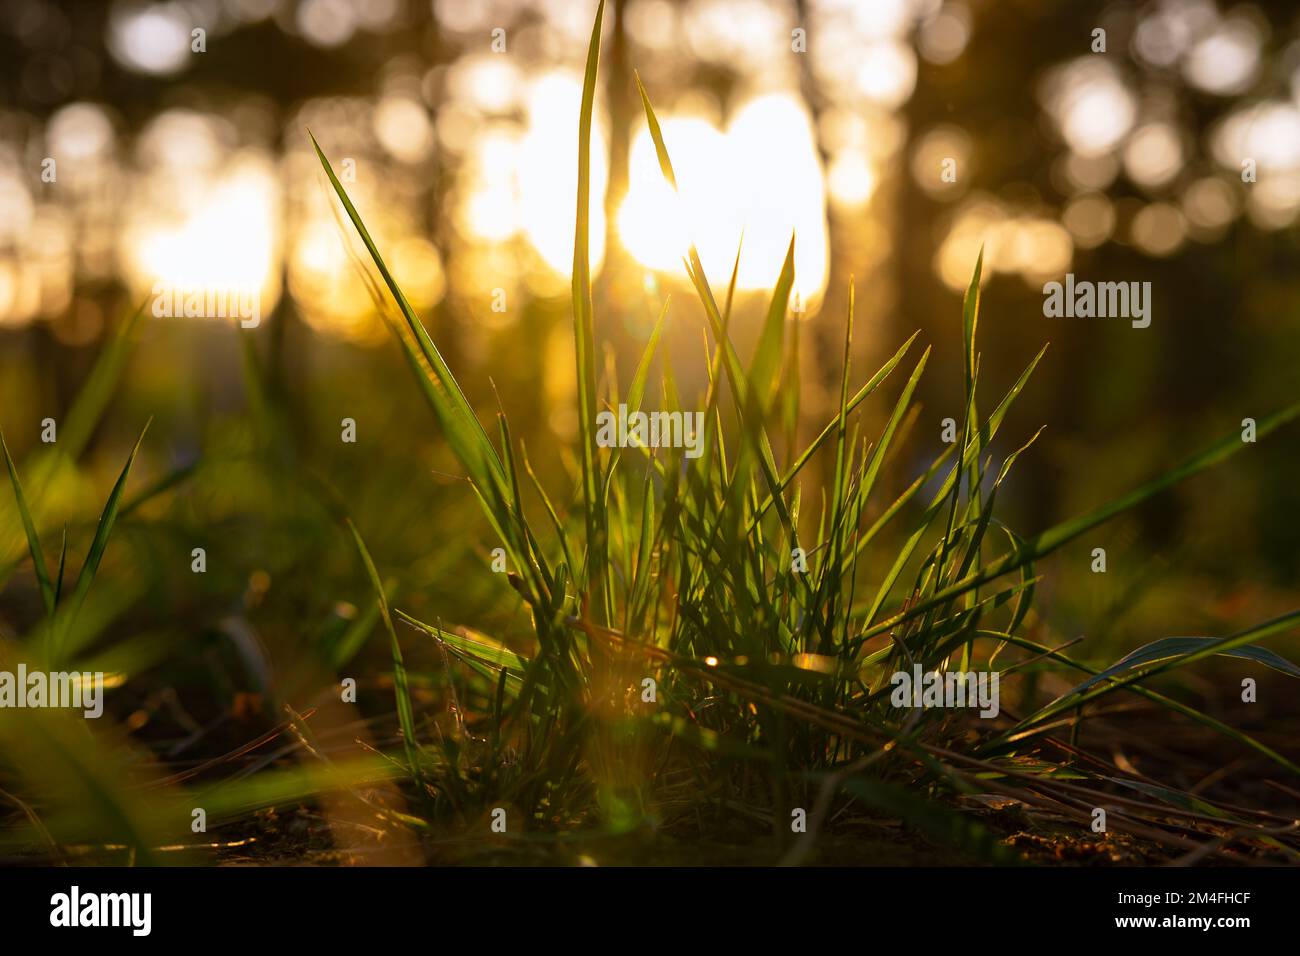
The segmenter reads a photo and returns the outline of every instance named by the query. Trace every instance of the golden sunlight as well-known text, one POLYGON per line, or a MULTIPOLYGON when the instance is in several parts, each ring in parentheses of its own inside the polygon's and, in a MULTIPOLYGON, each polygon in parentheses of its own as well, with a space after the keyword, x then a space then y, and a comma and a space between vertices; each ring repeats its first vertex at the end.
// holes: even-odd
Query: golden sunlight
MULTIPOLYGON (((536 81, 527 99, 528 127, 519 144, 517 173, 519 217, 525 234, 550 269, 567 276, 572 268, 578 157, 577 130, 581 101, 581 81, 578 75, 554 70, 536 81)), ((608 177, 607 148, 603 131, 593 123, 591 142, 590 260, 593 273, 599 269, 604 257, 605 214, 602 201, 608 177)))
MULTIPOLYGON (((737 283, 740 289, 770 289, 778 275, 793 231, 796 236, 794 295, 804 308, 823 294, 828 273, 827 188, 807 112, 795 97, 782 93, 757 97, 741 107, 724 130, 701 117, 665 115, 661 121, 681 190, 676 195, 663 179, 648 132, 643 125, 634 138, 629 163, 629 190, 617 213, 617 232, 626 250, 645 268, 684 277, 683 259, 694 239, 709 277, 724 283, 729 277, 743 232, 744 242, 737 283)), ((536 79, 527 98, 527 125, 520 135, 501 127, 486 133, 473 149, 468 189, 457 208, 462 227, 483 242, 499 244, 520 233, 554 274, 567 276, 572 264, 577 142, 573 136, 556 133, 576 129, 581 90, 578 76, 557 70, 536 79)), ((596 124, 592 136, 590 231, 592 272, 599 270, 604 258, 605 224, 604 196, 608 175, 606 133, 596 124)))
POLYGON ((672 157, 680 193, 675 195, 663 178, 648 131, 643 129, 634 139, 630 160, 630 191, 619 210, 618 227, 622 243, 637 260, 651 269, 685 276, 682 260, 693 238, 707 273, 723 282, 729 277, 743 233, 744 242, 736 285, 743 289, 770 289, 777 277, 793 231, 795 235, 795 294, 804 305, 820 297, 827 281, 828 253, 825 182, 807 114, 797 100, 786 94, 773 94, 754 99, 740 109, 723 132, 702 117, 661 117, 665 142, 672 157))
POLYGON ((204 188, 172 192, 181 204, 173 216, 141 217, 130 223, 123 237, 123 255, 132 286, 142 293, 159 286, 258 291, 262 313, 269 313, 280 293, 278 271, 277 184, 271 167, 263 156, 251 153, 231 159, 227 172, 206 183, 204 188))

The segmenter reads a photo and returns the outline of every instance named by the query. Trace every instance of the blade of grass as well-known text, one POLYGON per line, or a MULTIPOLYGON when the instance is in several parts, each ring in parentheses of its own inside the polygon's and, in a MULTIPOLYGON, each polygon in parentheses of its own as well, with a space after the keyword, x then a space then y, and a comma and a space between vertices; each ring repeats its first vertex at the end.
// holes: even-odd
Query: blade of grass
POLYGON ((589 231, 591 126, 598 69, 604 0, 600 0, 587 52, 579 120, 578 165, 572 288, 578 404, 578 425, 582 451, 581 459, 587 536, 586 586, 596 592, 598 622, 608 624, 613 618, 612 582, 607 573, 608 524, 599 481, 600 472, 596 439, 596 387, 594 325, 589 252, 589 231))
POLYGON ((15 497, 16 502, 34 566, 34 570, 47 616, 53 616, 56 607, 55 591, 49 577, 38 535, 22 489, 17 470, 3 437, 0 431, 0 444, 15 497))
MULTIPOLYGON (((863 636, 873 636, 926 612, 931 608, 1039 559, 1072 540, 1151 498, 1160 492, 1229 458, 1247 445, 1241 441, 1239 432, 1234 430, 1220 440, 1158 477, 1084 515, 1065 521, 1025 541, 1022 546, 927 598, 870 627, 863 636)), ((1267 417, 1258 423, 1256 435, 1261 438, 1300 416, 1300 401, 1267 417)))
POLYGON ((422 800, 426 799, 427 793, 424 782, 420 750, 418 744, 407 675, 399 641, 394 628, 384 587, 372 558, 362 538, 352 521, 348 518, 347 525, 364 565, 369 580, 374 591, 382 620, 389 637, 394 671, 394 691, 399 721, 403 736, 403 745, 411 776, 415 781, 422 800))
POLYGON ((132 449, 103 509, 88 552, 75 583, 68 607, 60 612, 49 631, 51 645, 48 650, 52 661, 57 659, 65 637, 84 603, 87 594, 92 584, 111 536, 130 471, 149 427, 151 420, 146 424, 132 449))

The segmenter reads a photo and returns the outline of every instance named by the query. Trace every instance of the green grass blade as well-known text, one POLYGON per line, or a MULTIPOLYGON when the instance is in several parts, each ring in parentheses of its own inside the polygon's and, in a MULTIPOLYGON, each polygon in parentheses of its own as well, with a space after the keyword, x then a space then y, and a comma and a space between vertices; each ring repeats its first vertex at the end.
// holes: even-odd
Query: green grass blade
MULTIPOLYGON (((868 397, 872 394, 902 360, 920 333, 916 332, 912 334, 900 348, 846 404, 846 412, 850 414, 868 397)), ((778 483, 779 490, 784 491, 793 481, 811 458, 837 430, 839 421, 839 414, 830 420, 817 437, 798 457, 778 483)), ((757 507, 753 521, 755 524, 772 505, 772 499, 770 495, 757 507)))
MULTIPOLYGON (((1259 753, 1291 772, 1300 775, 1300 765, 1296 764, 1254 738, 1200 711, 1137 684, 1129 684, 1124 689, 1185 716, 1259 753)), ((1096 675, 1097 671, 1056 650, 1010 632, 978 631, 977 635, 1016 645, 1032 652, 1088 674, 1096 675)), ((1021 731, 1014 729, 999 740, 990 742, 989 749, 996 749, 1000 743, 1011 743, 1034 735, 1040 731, 1032 730, 1021 731)))
POLYGON ((1104 670, 1070 690, 1060 700, 1079 694, 1104 681, 1135 669, 1167 660, 1179 658, 1209 647, 1214 654, 1250 660, 1294 677, 1300 677, 1300 668, 1274 652, 1264 648, 1249 646, 1223 650, 1212 648, 1223 639, 1208 637, 1171 637, 1152 642, 1139 648, 1104 670))
POLYGON ((22 489, 16 467, 0 432, 0 444, 14 493, 16 502, 32 559, 37 580, 47 616, 53 615, 56 604, 54 587, 51 583, 37 532, 22 489))
MULTIPOLYGON (((396 616, 432 637, 452 655, 481 677, 495 684, 500 695, 508 694, 516 704, 520 702, 525 689, 525 681, 533 666, 543 663, 540 657, 530 660, 519 655, 503 645, 477 633, 472 637, 427 624, 399 610, 396 616)), ((545 697, 549 692, 547 686, 534 683, 531 690, 545 697)), ((500 730, 499 722, 493 733, 500 730)))
POLYGON ((129 456, 109 496, 101 515, 87 555, 75 583, 67 614, 61 615, 58 624, 50 630, 53 636, 52 657, 57 656, 63 638, 84 603, 87 594, 92 584, 111 536, 127 481, 129 473, 149 427, 147 422, 129 456))
MULTIPOLYGON (((1241 441, 1240 433, 1234 430, 1220 440, 1169 471, 1134 490, 1079 517, 1067 521, 1024 541, 1023 546, 899 613, 873 626, 864 636, 880 633, 951 599, 1043 557, 1070 541, 1153 497, 1160 492, 1225 460, 1247 445, 1241 441)), ((1300 401, 1267 417, 1258 424, 1256 435, 1261 438, 1300 416, 1300 401)))
POLYGON ((374 591, 382 620, 389 637, 394 671, 394 690, 399 721, 403 736, 404 749, 411 773, 416 782, 423 800, 425 793, 422 768, 407 674, 399 642, 393 624, 384 587, 371 556, 354 524, 348 518, 347 525, 365 567, 366 572, 374 591))
POLYGON ((794 277, 794 238, 792 234, 783 264, 773 291, 746 379, 746 389, 753 408, 752 416, 756 423, 761 423, 769 410, 777 382, 777 375, 782 363, 785 323, 794 277))
POLYGON ((1074 709, 1100 697, 1140 681, 1168 672, 1212 655, 1224 654, 1272 635, 1300 626, 1300 609, 1223 638, 1206 639, 1198 642, 1196 646, 1165 662, 1123 677, 1116 675, 1109 677, 1110 683, 1081 692, 1072 692, 1022 720, 1017 729, 1034 725, 1064 711, 1074 709))
POLYGON ((596 439, 596 382, 593 303, 591 289, 589 234, 591 132, 604 6, 601 0, 591 34, 585 68, 579 123, 578 167, 572 288, 574 320, 579 432, 582 449, 581 461, 587 533, 587 586, 595 591, 599 623, 606 624, 612 620, 613 608, 612 585, 607 576, 608 525, 599 479, 600 472, 596 439))
MULTIPOLYGON (((658 350, 672 297, 667 297, 664 303, 639 361, 630 385, 626 404, 629 414, 640 411, 649 371, 654 357, 658 350)), ((609 488, 616 467, 621 457, 621 448, 616 447, 612 451, 604 483, 603 500, 608 500, 609 488)))
POLYGON ((426 397, 452 449, 498 512, 495 517, 502 528, 508 524, 506 482, 502 463, 454 376, 390 272, 384 260, 320 146, 313 136, 311 140, 327 177, 364 244, 400 311, 410 334, 420 349, 417 355, 403 336, 398 337, 426 397), (425 374, 421 357, 433 375, 425 374))
POLYGON ((67 552, 67 530, 65 525, 62 532, 57 577, 55 583, 54 602, 56 609, 61 599, 65 575, 67 552))

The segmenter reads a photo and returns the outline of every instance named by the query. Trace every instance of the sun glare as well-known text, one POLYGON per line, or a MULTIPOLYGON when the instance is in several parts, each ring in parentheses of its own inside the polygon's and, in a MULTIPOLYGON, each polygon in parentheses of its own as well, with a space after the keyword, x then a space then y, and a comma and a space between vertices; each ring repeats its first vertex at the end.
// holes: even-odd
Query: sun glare
MULTIPOLYGON (((651 270, 685 276, 682 260, 694 240, 709 278, 724 283, 729 277, 743 232, 744 244, 737 284, 740 289, 770 289, 777 279, 792 233, 796 234, 795 294, 804 305, 822 295, 827 277, 826 185, 807 113, 796 99, 784 93, 755 98, 738 110, 724 130, 699 116, 662 116, 662 125, 681 193, 674 193, 661 174, 653 144, 643 123, 634 137, 629 162, 629 191, 617 210, 617 235, 636 262, 651 270)), ((500 131, 488 134, 475 150, 469 174, 473 185, 463 197, 459 218, 472 234, 486 243, 502 242, 521 232, 552 272, 567 276, 572 265, 577 156, 576 128, 582 86, 577 75, 555 71, 538 78, 527 98, 527 126, 517 138, 500 131)), ((598 123, 593 127, 591 162, 590 251, 593 271, 599 270, 604 258, 605 224, 604 196, 608 175, 606 135, 598 123)))
POLYGON ((775 94, 756 99, 739 109, 724 132, 702 118, 665 116, 661 120, 665 142, 672 158, 679 191, 676 195, 663 178, 649 133, 644 129, 634 137, 630 159, 630 190, 618 213, 619 236, 630 253, 647 268, 684 275, 682 260, 694 240, 707 274, 723 282, 729 277, 743 233, 744 241, 736 285, 743 289, 770 289, 778 275, 793 231, 795 235, 795 292, 804 304, 822 295, 827 277, 826 187, 806 112, 789 95, 775 94))
POLYGON ((124 247, 133 284, 147 291, 158 283, 170 286, 260 290, 262 310, 269 311, 279 294, 279 282, 275 264, 277 256, 276 185, 272 172, 260 158, 234 159, 227 174, 212 183, 174 219, 154 217, 131 224, 124 247))
MULTIPOLYGON (((519 218, 526 236, 551 270, 567 275, 572 267, 578 156, 577 131, 581 100, 581 80, 575 75, 558 71, 546 74, 534 85, 527 102, 529 125, 519 144, 517 175, 519 192, 519 218)), ((593 122, 591 145, 590 259, 593 271, 599 269, 604 257, 605 217, 602 199, 608 178, 607 151, 603 131, 593 122)))

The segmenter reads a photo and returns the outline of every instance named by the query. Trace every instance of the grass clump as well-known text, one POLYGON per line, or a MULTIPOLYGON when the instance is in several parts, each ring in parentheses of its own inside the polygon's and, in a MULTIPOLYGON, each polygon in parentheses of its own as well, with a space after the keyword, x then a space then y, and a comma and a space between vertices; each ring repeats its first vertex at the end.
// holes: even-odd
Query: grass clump
MULTIPOLYGON (((530 610, 533 637, 524 648, 398 611, 396 615, 463 665, 461 733, 415 744, 405 684, 395 681, 411 775, 434 816, 474 821, 491 807, 515 807, 532 830, 589 825, 613 833, 711 808, 737 809, 787 840, 793 810, 809 808, 815 828, 854 800, 887 810, 987 858, 1006 859, 1007 851, 967 819, 923 795, 999 794, 1086 823, 1091 806, 1117 806, 1111 828, 1188 850, 1198 821, 1264 824, 1198 800, 1194 811, 1173 790, 1141 782, 1055 736, 1086 707, 1127 690, 1225 735, 1294 774, 1300 767, 1264 744, 1145 686, 1147 679, 1214 654, 1242 654, 1296 676, 1300 671, 1254 643, 1300 624, 1300 610, 1228 637, 1161 639, 1100 673, 1023 633, 1036 586, 1035 562, 1172 485, 1218 463, 1243 447, 1233 434, 1113 503, 1027 538, 997 520, 994 505, 1018 456, 1032 447, 1035 434, 994 467, 991 444, 1042 356, 1041 351, 986 413, 979 398, 980 261, 965 294, 960 326, 965 398, 959 436, 893 502, 878 501, 881 474, 906 425, 931 350, 912 357, 915 335, 855 391, 849 361, 854 319, 850 287, 838 412, 809 444, 778 463, 768 431, 779 390, 799 388, 785 354, 794 239, 772 292, 753 355, 744 364, 728 336, 736 274, 723 297, 716 297, 693 246, 684 263, 708 322, 707 390, 694 407, 704 409, 704 453, 692 459, 677 449, 603 449, 595 438, 601 408, 640 410, 652 389, 666 412, 687 409, 667 361, 653 390, 649 378, 668 308, 667 302, 626 393, 598 374, 588 246, 590 133, 604 4, 593 27, 583 86, 572 293, 580 471, 570 495, 545 490, 500 414, 493 443, 394 278, 318 144, 320 162, 397 307, 391 325, 419 385, 509 559, 511 583, 530 610), (891 706, 890 674, 919 666, 926 672, 1000 671, 1005 678, 1049 665, 1088 676, 1075 690, 1019 718, 1007 712, 980 727, 952 712, 891 706), (901 378, 881 432, 866 435, 857 414, 865 401, 901 378), (865 574, 863 556, 884 546, 886 526, 902 540, 883 577, 865 574), (812 484, 806 466, 819 453, 834 457, 829 483, 812 484), (1148 801, 1113 796, 1117 786, 1136 787, 1148 801), (812 491, 820 495, 815 515, 803 506, 812 491)), ((664 178, 675 187, 673 166, 649 97, 637 82, 664 178)), ((1300 415, 1298 403, 1259 423, 1262 436, 1300 415)), ((1295 847, 1272 839, 1271 846, 1294 859, 1295 847)))

